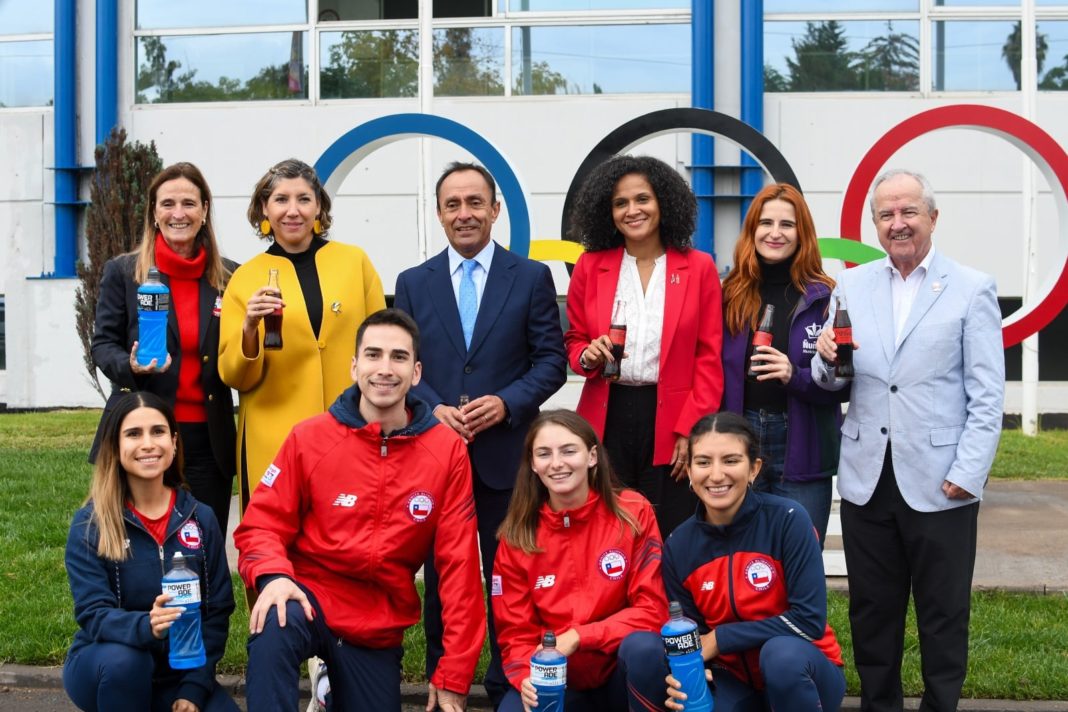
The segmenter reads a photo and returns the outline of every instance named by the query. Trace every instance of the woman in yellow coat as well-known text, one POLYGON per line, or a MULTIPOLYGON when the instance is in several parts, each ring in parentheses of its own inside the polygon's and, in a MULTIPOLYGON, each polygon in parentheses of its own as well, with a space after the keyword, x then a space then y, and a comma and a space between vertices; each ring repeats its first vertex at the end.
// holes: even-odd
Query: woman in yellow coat
POLYGON ((358 247, 325 240, 331 224, 330 200, 312 166, 291 158, 272 167, 257 183, 246 215, 258 234, 273 241, 266 251, 235 270, 224 296, 220 331, 219 369, 223 381, 240 392, 237 452, 242 511, 293 425, 325 411, 351 382, 350 373, 357 327, 367 315, 386 307, 379 276, 365 253, 358 247), (281 349, 263 349, 264 317, 282 307, 281 349), (268 287, 269 270, 278 270, 278 291, 268 287))

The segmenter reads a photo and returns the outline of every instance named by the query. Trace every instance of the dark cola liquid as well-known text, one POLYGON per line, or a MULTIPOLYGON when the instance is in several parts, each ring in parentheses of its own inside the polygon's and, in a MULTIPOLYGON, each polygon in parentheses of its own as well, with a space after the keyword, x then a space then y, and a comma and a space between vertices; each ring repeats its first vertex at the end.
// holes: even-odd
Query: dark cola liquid
POLYGON ((283 348, 282 329, 283 311, 280 307, 264 318, 265 330, 263 346, 265 350, 279 350, 283 348))
POLYGON ((837 378, 854 378, 853 353, 853 345, 852 330, 850 326, 838 326, 834 326, 836 349, 835 374, 837 378))
POLYGON ((612 325, 609 331, 609 337, 612 342, 612 347, 611 351, 614 361, 606 362, 601 373, 606 380, 616 381, 620 379, 621 373, 621 362, 623 358, 626 334, 626 326, 612 325))

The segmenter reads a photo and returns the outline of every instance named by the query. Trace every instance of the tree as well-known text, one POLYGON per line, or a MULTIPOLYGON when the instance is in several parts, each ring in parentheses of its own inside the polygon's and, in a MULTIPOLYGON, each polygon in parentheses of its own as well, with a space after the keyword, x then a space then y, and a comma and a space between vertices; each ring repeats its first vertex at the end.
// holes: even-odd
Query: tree
MULTIPOLYGON (((1022 23, 1017 21, 1002 48, 1002 57, 1008 65, 1013 76, 1018 91, 1022 88, 1021 72, 1022 52, 1022 23)), ((1036 33, 1036 74, 1041 74, 1048 48, 1047 35, 1040 33, 1036 33)))
POLYGON ((473 28, 448 28, 441 35, 435 34, 434 53, 435 96, 486 96, 503 94, 503 84, 500 70, 494 61, 499 51, 487 43, 485 38, 474 35, 473 28))
POLYGON ((157 154, 154 142, 145 145, 138 142, 127 144, 125 129, 115 127, 106 141, 95 148, 95 169, 90 182, 90 203, 86 212, 87 260, 76 265, 79 283, 75 296, 76 329, 83 348, 83 362, 89 374, 91 382, 101 396, 105 398, 91 354, 91 342, 101 279, 104 266, 109 259, 134 249, 140 241, 148 186, 153 178, 162 168, 162 162, 157 154))
POLYGON ((859 87, 858 76, 851 66, 855 54, 849 51, 844 28, 838 21, 806 22, 806 32, 802 38, 792 40, 795 58, 787 58, 790 91, 820 91, 853 90, 859 87))
POLYGON ((321 94, 323 98, 353 98, 408 97, 416 96, 418 88, 418 33, 413 30, 389 30, 380 32, 367 31, 342 33, 341 41, 329 49, 329 63, 321 68, 321 94))
POLYGON ((857 55, 852 66, 859 79, 859 88, 866 90, 899 91, 915 91, 919 89, 919 39, 906 33, 894 32, 892 22, 887 21, 887 35, 873 38, 857 55))
MULTIPOLYGON (((578 87, 569 83, 567 79, 562 73, 552 70, 547 61, 535 61, 530 64, 530 95, 554 95, 574 93, 579 93, 578 87)), ((513 91, 516 94, 524 94, 524 79, 521 73, 515 73, 513 91)), ((603 94, 603 88, 595 82, 592 87, 592 94, 603 94)))
POLYGON ((776 68, 769 64, 764 64, 764 87, 766 92, 785 92, 789 91, 789 81, 776 68))

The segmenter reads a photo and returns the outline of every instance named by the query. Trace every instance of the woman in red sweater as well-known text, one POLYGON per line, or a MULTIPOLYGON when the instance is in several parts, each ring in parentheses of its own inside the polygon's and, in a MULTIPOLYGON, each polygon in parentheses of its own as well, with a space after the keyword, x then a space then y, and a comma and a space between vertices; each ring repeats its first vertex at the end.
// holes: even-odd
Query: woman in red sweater
POLYGON ((537 695, 529 679, 530 661, 546 630, 555 632, 558 651, 568 658, 566 710, 661 709, 663 672, 648 661, 663 658, 663 646, 656 632, 668 615, 661 571, 662 542, 650 502, 633 490, 619 490, 602 447, 591 425, 574 411, 544 411, 533 421, 526 438, 524 455, 507 515, 497 536, 500 542, 494 566, 492 606, 505 674, 513 686, 498 709, 502 712, 517 712, 537 705, 537 695))
MULTIPOLYGON (((236 437, 231 390, 219 378, 217 366, 221 298, 235 264, 221 257, 211 222, 211 192, 200 170, 191 163, 177 163, 162 170, 151 182, 146 200, 141 243, 137 249, 107 262, 101 281, 91 348, 93 360, 113 384, 101 421, 102 425, 122 393, 146 390, 161 397, 176 413, 184 452, 185 476, 194 496, 211 507, 225 533, 236 461, 235 447, 236 437), (137 362, 138 332, 137 289, 155 265, 171 292, 166 361, 142 366, 137 362)), ((89 457, 94 462, 101 442, 99 428, 89 457)))

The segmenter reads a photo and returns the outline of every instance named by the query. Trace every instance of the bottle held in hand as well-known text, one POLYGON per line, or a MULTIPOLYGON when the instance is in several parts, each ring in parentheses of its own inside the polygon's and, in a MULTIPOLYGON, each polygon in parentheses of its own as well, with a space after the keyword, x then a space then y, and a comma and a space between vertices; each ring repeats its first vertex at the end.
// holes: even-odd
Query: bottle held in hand
POLYGON ((547 630, 543 636, 541 649, 532 656, 530 666, 530 680, 536 691, 539 712, 564 712, 564 699, 566 690, 567 658, 557 650, 555 633, 547 630))
POLYGON ((609 338, 612 344, 612 356, 615 361, 606 361, 602 370, 602 377, 613 382, 619 380, 621 373, 621 362, 623 358, 627 328, 625 318, 625 302, 618 299, 615 303, 609 330, 609 338))
POLYGON ((684 616, 680 602, 672 601, 669 605, 669 620, 662 626, 661 633, 671 673, 673 677, 681 683, 681 691, 687 695, 684 705, 686 712, 713 712, 713 699, 706 680, 701 641, 697 625, 694 621, 684 616))
POLYGON ((169 629, 169 663, 172 669, 189 669, 201 667, 206 664, 206 655, 202 637, 200 604, 201 604, 200 580, 197 574, 187 567, 185 557, 177 551, 172 560, 172 567, 162 578, 162 592, 172 597, 165 605, 169 607, 184 607, 184 611, 169 629))
POLYGON ((158 367, 163 367, 167 358, 167 336, 168 314, 170 307, 170 289, 161 282, 159 270, 153 265, 149 269, 146 281, 138 287, 137 293, 138 313, 138 346, 136 360, 142 366, 149 366, 154 358, 158 367))
POLYGON ((853 340, 851 323, 844 297, 839 297, 833 323, 834 339, 836 346, 835 376, 842 379, 853 378, 855 373, 853 363, 853 340))
POLYGON ((757 328, 753 333, 752 340, 752 349, 750 359, 750 366, 746 377, 755 381, 759 373, 753 370, 753 366, 758 365, 762 365, 766 362, 760 358, 761 354, 755 350, 757 346, 771 346, 772 342, 772 334, 774 311, 774 306, 768 303, 764 309, 763 313, 757 328))
MULTIPOLYGON (((265 350, 281 350, 283 346, 282 332, 283 308, 280 306, 264 318, 265 332, 263 346, 265 350)), ((279 286, 277 269, 269 269, 268 286, 276 297, 281 298, 281 292, 279 286)))

